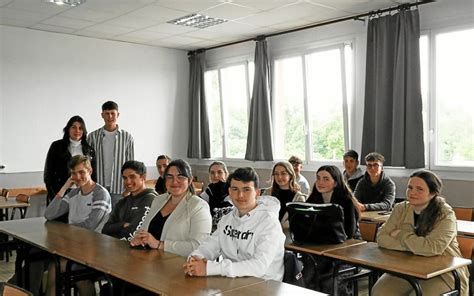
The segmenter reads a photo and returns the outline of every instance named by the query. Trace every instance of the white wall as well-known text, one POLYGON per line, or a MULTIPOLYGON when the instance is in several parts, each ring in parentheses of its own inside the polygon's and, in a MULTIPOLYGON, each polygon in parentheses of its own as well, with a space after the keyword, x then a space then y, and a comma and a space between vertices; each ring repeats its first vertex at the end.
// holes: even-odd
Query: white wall
MULTIPOLYGON (((90 132, 103 125, 100 115, 102 103, 110 99, 118 102, 120 111, 119 125, 133 134, 135 141, 135 158, 144 162, 148 165, 153 165, 158 154, 166 153, 176 157, 184 157, 187 151, 188 129, 188 63, 185 51, 154 47, 5 26, 0 26, 1 59, 0 84, 0 164, 5 164, 6 168, 1 173, 36 172, 42 173, 45 157, 51 142, 62 137, 62 129, 70 117, 77 114, 83 117, 90 132)), ((0 175, 0 187, 3 179, 13 179, 5 175, 0 175)), ((26 182, 25 186, 36 185, 26 182)), ((29 173, 25 178, 31 181, 29 173)))

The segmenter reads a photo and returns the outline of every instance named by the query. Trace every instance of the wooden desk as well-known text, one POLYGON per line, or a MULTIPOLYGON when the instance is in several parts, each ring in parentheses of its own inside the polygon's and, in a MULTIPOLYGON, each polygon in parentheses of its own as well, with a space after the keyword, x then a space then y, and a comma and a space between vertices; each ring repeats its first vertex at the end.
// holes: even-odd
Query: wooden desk
POLYGON ((458 235, 470 236, 474 236, 474 221, 457 220, 457 227, 458 235))
POLYGON ((303 296, 321 296, 328 295, 323 293, 303 288, 293 285, 275 281, 271 280, 259 283, 245 287, 236 289, 228 292, 224 292, 223 295, 229 296, 236 295, 242 296, 241 295, 278 296, 294 295, 303 296))
POLYGON ((15 208, 20 210, 20 216, 22 219, 25 217, 27 209, 30 205, 30 203, 23 202, 19 202, 14 198, 0 198, 0 210, 1 212, 0 217, 0 221, 5 220, 9 220, 7 219, 13 220, 15 212, 15 208), (8 216, 8 210, 12 208, 12 213, 10 219, 8 216))
MULTIPOLYGON (((356 245, 346 248, 335 249, 324 253, 325 256, 374 270, 378 270, 389 273, 408 280, 412 285, 416 291, 417 287, 421 290, 416 279, 429 279, 448 272, 452 272, 457 274, 456 269, 470 264, 472 260, 448 256, 439 256, 427 257, 414 255, 408 252, 404 252, 379 248, 377 244, 369 242, 370 243, 356 245)), ((456 288, 460 290, 460 284, 458 279, 456 288)))
POLYGON ((363 211, 365 212, 361 212, 361 217, 359 218, 363 221, 366 221, 380 223, 385 223, 388 219, 390 216, 390 214, 378 214, 381 212, 385 212, 383 211, 363 211))
POLYGON ((18 195, 19 194, 25 194, 29 196, 42 195, 46 195, 47 193, 47 191, 45 187, 34 187, 30 188, 14 188, 8 189, 9 191, 9 195, 10 197, 14 197, 18 195))
POLYGON ((255 284, 265 280, 251 277, 240 278, 212 277, 205 277, 201 278, 189 277, 184 274, 182 266, 186 259, 171 253, 155 250, 141 250, 131 249, 127 242, 120 240, 82 228, 54 221, 46 222, 44 218, 33 218, 20 220, 0 222, 0 231, 10 235, 22 241, 46 251, 92 268, 134 284, 155 293, 166 295, 172 294, 189 295, 205 295, 225 292, 255 284))
POLYGON ((327 252, 338 249, 344 248, 367 243, 364 240, 350 239, 340 244, 328 244, 312 245, 308 244, 302 245, 298 245, 291 243, 285 245, 285 249, 297 252, 301 252, 306 253, 317 255, 323 255, 327 252))

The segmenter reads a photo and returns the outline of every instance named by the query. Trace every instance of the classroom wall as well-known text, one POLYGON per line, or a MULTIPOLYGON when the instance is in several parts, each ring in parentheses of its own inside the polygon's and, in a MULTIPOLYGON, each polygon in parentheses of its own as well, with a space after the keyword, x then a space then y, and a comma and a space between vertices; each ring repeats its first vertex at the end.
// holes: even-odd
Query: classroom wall
POLYGON ((135 157, 149 165, 154 165, 157 154, 166 153, 176 157, 186 155, 188 134, 188 63, 185 51, 55 33, 5 26, 0 26, 0 64, 0 164, 6 164, 6 169, 0 171, 0 187, 42 185, 42 172, 47 151, 52 142, 62 137, 62 129, 70 117, 77 114, 84 118, 89 132, 104 125, 100 115, 102 103, 110 99, 118 102, 120 111, 119 126, 131 132, 135 140, 135 157))

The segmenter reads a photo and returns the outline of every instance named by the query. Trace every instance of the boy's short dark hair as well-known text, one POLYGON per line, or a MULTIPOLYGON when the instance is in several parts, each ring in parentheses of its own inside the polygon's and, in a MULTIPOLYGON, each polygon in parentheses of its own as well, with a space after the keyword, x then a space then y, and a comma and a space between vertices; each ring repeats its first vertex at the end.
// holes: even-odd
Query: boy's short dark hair
POLYGON ((355 159, 358 163, 359 159, 359 154, 354 150, 348 150, 343 156, 343 158, 349 157, 355 159))
POLYGON ((365 160, 366 162, 373 161, 377 161, 382 163, 382 165, 385 161, 385 159, 383 155, 379 153, 375 152, 371 152, 365 156, 365 160))
POLYGON ((102 111, 109 110, 118 110, 116 111, 120 110, 118 108, 118 104, 113 101, 109 101, 105 102, 102 106, 102 111))
POLYGON ((228 187, 230 186, 232 179, 243 182, 254 182, 254 185, 255 189, 259 189, 259 179, 258 175, 254 169, 250 167, 245 167, 243 168, 239 168, 237 169, 229 175, 226 182, 228 187))
POLYGON ((303 164, 303 162, 299 157, 292 155, 294 156, 292 156, 288 159, 288 163, 289 161, 293 166, 299 164, 297 165, 302 164, 303 164))
POLYGON ((138 161, 134 160, 129 160, 124 163, 121 169, 121 174, 123 174, 124 170, 129 169, 131 169, 141 176, 145 175, 147 170, 146 171, 146 167, 143 162, 138 161))

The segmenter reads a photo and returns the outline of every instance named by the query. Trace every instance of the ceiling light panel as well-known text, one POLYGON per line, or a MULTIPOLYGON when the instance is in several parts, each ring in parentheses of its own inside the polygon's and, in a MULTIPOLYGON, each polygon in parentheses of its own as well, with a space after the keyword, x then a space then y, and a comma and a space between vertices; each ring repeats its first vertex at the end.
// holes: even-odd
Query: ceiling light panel
POLYGON ((208 16, 195 13, 192 14, 188 15, 187 15, 167 22, 167 23, 177 25, 187 26, 201 29, 217 25, 222 23, 227 22, 227 20, 208 16))

